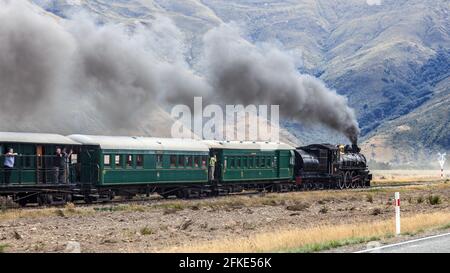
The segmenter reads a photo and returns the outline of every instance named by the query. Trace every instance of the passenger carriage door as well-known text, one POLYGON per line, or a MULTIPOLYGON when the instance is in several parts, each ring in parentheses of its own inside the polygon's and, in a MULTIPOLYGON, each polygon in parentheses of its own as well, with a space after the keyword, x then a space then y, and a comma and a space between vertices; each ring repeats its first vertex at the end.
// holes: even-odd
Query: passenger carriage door
POLYGON ((45 177, 44 162, 43 157, 44 153, 44 149, 42 145, 37 145, 36 148, 36 169, 37 183, 40 184, 44 183, 45 181, 45 177))
POLYGON ((99 179, 99 174, 100 168, 98 160, 98 149, 91 147, 82 147, 80 157, 81 168, 80 181, 82 183, 95 185, 99 179))
POLYGON ((4 172, 3 167, 4 159, 5 149, 3 144, 0 144, 0 165, 1 163, 0 168, 0 183, 3 183, 4 179, 3 172, 4 172))
POLYGON ((36 173, 36 164, 35 160, 36 154, 36 148, 34 144, 21 144, 21 156, 19 157, 21 162, 20 161, 21 166, 20 173, 20 179, 21 183, 28 184, 36 184, 37 180, 36 173))
POLYGON ((69 163, 69 172, 70 176, 69 181, 72 183, 79 182, 80 180, 80 170, 81 172, 79 159, 80 147, 78 146, 72 146, 72 154, 69 163))
POLYGON ((224 157, 222 152, 220 151, 222 150, 211 149, 210 152, 209 156, 207 158, 207 163, 206 161, 208 172, 208 179, 211 183, 212 182, 210 178, 210 161, 211 157, 215 154, 217 158, 217 160, 215 164, 214 176, 214 180, 221 181, 223 174, 224 171, 225 173, 226 167, 227 166, 223 167, 226 162, 226 157, 224 157))
MULTIPOLYGON (((20 169, 22 168, 21 156, 16 156, 15 159, 14 167, 11 173, 10 182, 12 184, 16 184, 21 183, 21 173, 20 169)), ((20 145, 18 144, 7 144, 6 149, 9 148, 13 148, 15 153, 21 154, 22 152, 20 149, 20 145)))
POLYGON ((281 174, 280 169, 279 159, 280 157, 280 152, 279 150, 275 152, 275 155, 273 160, 273 164, 276 171, 276 177, 280 177, 281 174))

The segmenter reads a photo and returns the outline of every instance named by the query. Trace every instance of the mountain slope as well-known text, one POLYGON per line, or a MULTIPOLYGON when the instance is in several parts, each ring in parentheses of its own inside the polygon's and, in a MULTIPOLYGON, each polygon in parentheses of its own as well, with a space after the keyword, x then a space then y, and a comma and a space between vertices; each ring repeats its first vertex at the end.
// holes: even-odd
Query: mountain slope
POLYGON ((450 52, 439 52, 437 56, 429 62, 421 73, 423 77, 420 82, 429 85, 433 91, 431 99, 409 113, 394 120, 385 123, 369 134, 367 139, 364 144, 364 149, 370 152, 368 157, 373 157, 379 160, 397 162, 405 162, 417 160, 421 161, 425 161, 432 157, 434 161, 437 153, 447 151, 450 146, 449 127, 450 129, 450 52), (446 73, 436 73, 435 66, 439 67, 438 72, 446 71, 446 73), (402 149, 401 153, 397 152, 402 149))
MULTIPOLYGON (((54 0, 33 0, 36 4, 61 17, 80 10, 87 10, 99 16, 106 21, 119 22, 132 25, 138 22, 152 23, 157 16, 165 16, 171 18, 186 36, 190 46, 185 55, 191 65, 195 66, 203 33, 223 22, 235 21, 244 29, 248 39, 255 43, 269 42, 277 44, 297 57, 299 71, 315 75, 323 80, 331 87, 348 97, 351 106, 355 108, 359 119, 364 147, 373 147, 374 142, 383 149, 406 159, 414 157, 418 148, 424 151, 449 150, 448 109, 449 82, 448 77, 448 53, 450 49, 450 13, 448 0, 382 0, 380 5, 368 5, 365 0, 304 0, 300 1, 278 0, 257 1, 253 0, 232 0, 228 1, 208 0, 158 0, 106 1, 94 0, 76 1, 54 0)), ((319 140, 339 141, 340 137, 325 129, 293 124, 287 121, 283 125, 303 143, 315 142, 319 140)), ((376 159, 396 161, 395 156, 387 156, 387 152, 374 152, 376 159)))

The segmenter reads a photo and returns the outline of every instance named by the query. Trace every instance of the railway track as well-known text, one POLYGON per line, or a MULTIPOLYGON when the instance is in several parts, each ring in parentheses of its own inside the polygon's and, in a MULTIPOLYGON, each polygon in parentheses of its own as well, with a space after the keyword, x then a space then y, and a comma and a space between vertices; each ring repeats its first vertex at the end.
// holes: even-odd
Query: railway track
MULTIPOLYGON (((139 204, 151 202, 160 203, 167 203, 171 202, 175 200, 191 200, 195 201, 208 199, 209 200, 214 199, 225 198, 229 196, 240 196, 263 195, 267 194, 270 192, 250 191, 244 191, 242 192, 230 193, 217 196, 213 197, 199 197, 186 199, 172 198, 164 198, 156 194, 153 194, 149 196, 138 196, 130 199, 121 197, 116 197, 115 199, 106 201, 100 201, 89 204, 86 203, 81 200, 72 202, 79 207, 89 207, 103 205, 110 205, 133 204, 139 204)), ((441 182, 409 182, 400 184, 396 183, 377 185, 365 188, 346 189, 345 191, 352 191, 361 192, 373 189, 399 188, 411 186, 421 186, 434 185, 441 182)), ((42 206, 38 206, 35 204, 30 204, 25 207, 18 207, 21 208, 32 209, 36 209, 52 207, 56 208, 65 206, 65 204, 58 204, 42 206)), ((343 191, 340 189, 324 189, 320 190, 300 190, 296 192, 317 191, 334 191, 338 192, 343 191)), ((283 191, 275 193, 279 194, 294 192, 296 191, 283 191)), ((10 206, 6 206, 6 208, 15 208, 10 206)))

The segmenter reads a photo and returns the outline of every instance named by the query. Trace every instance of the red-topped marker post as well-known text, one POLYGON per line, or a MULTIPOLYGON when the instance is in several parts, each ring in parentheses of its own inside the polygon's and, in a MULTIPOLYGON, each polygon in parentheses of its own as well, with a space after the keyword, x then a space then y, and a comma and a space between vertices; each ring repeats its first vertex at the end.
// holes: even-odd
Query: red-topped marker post
POLYGON ((395 214, 396 230, 396 234, 397 236, 400 235, 400 226, 400 196, 399 192, 395 192, 395 214))

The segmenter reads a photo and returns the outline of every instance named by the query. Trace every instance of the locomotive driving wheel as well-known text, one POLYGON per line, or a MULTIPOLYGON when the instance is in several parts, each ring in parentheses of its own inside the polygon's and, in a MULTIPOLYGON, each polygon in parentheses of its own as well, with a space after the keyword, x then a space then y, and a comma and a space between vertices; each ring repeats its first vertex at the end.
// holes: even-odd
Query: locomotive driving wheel
POLYGON ((347 171, 345 174, 345 180, 344 178, 345 188, 347 188, 347 189, 351 187, 352 179, 350 172, 347 171))
POLYGON ((358 181, 354 181, 354 172, 351 172, 350 177, 350 181, 351 181, 350 185, 352 189, 353 187, 353 189, 357 187, 358 181))
POLYGON ((357 188, 363 188, 364 186, 363 182, 364 184, 364 179, 360 177, 356 183, 357 184, 357 188))
POLYGON ((343 174, 341 178, 339 178, 338 182, 338 186, 340 189, 344 189, 345 187, 345 174, 343 174))

